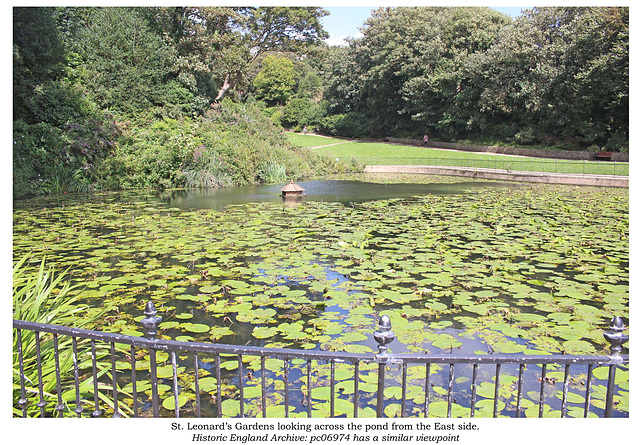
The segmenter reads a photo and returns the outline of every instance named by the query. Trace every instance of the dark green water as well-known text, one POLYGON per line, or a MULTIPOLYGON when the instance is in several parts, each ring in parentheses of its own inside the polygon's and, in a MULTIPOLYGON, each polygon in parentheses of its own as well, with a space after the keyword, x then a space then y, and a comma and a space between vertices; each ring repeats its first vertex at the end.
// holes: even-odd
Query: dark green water
MULTIPOLYGON (((423 184, 419 183, 377 183, 353 180, 317 180, 313 181, 300 181, 296 183, 305 189, 305 201, 312 202, 339 202, 344 204, 389 199, 409 199, 417 196, 461 194, 481 188, 514 187, 512 184, 495 182, 468 182, 434 183, 423 184)), ((215 189, 180 190, 171 192, 161 197, 171 206, 183 209, 213 209, 220 210, 229 205, 265 202, 281 202, 280 190, 286 183, 269 185, 256 185, 215 189)))
MULTIPOLYGON (((459 354, 516 353, 603 353, 608 346, 601 336, 613 314, 628 318, 628 191, 560 186, 515 186, 499 183, 459 181, 440 183, 425 177, 392 184, 364 180, 300 181, 307 193, 303 205, 283 206, 279 191, 284 184, 215 190, 107 194, 17 203, 14 210, 14 257, 31 252, 35 265, 43 255, 60 270, 67 269, 80 297, 91 306, 114 305, 101 329, 142 336, 138 322, 145 302, 152 299, 160 309, 162 337, 184 340, 373 353, 377 349, 372 337, 378 315, 389 314, 397 337, 391 351, 459 354)), ((461 407, 468 404, 470 369, 456 369, 455 391, 461 407)), ((628 404, 628 370, 615 399, 628 404)), ((574 369, 576 398, 584 394, 582 369, 574 369)), ((536 369, 526 385, 529 401, 536 402, 536 369)), ((557 413, 557 388, 551 387, 544 403, 557 413)), ((491 400, 491 369, 487 369, 482 394, 491 400)), ((445 369, 432 377, 439 388, 446 383, 445 369)), ((417 375, 410 379, 415 387, 424 378, 417 375)), ((513 396, 504 412, 509 415, 513 396)), ((229 368, 229 380, 236 378, 229 368)), ((419 406, 418 394, 412 400, 419 406)))

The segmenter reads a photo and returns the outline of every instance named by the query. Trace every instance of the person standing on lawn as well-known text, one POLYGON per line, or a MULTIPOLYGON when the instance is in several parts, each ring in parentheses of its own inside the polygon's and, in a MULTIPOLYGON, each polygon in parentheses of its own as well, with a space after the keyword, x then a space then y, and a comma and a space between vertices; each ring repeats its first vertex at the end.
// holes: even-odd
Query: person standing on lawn
POLYGON ((423 146, 428 146, 429 139, 427 134, 426 133, 423 137, 423 146))

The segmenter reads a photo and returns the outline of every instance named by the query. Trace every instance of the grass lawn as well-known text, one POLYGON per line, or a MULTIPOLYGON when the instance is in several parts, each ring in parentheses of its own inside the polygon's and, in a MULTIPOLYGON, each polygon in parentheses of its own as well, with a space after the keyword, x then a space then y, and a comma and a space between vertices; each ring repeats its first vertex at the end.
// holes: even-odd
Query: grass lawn
POLYGON ((344 139, 288 133, 289 140, 294 145, 305 148, 316 147, 318 153, 327 154, 340 158, 354 158, 363 165, 428 165, 485 168, 500 169, 514 171, 534 171, 565 173, 629 175, 629 163, 615 162, 575 161, 491 154, 439 149, 414 146, 406 146, 386 143, 364 142, 350 142, 344 139), (340 145, 324 146, 332 144, 340 145))
POLYGON ((328 144, 333 144, 342 142, 346 142, 348 140, 336 138, 323 136, 305 134, 291 133, 288 132, 287 135, 289 142, 298 147, 305 148, 320 146, 328 144))

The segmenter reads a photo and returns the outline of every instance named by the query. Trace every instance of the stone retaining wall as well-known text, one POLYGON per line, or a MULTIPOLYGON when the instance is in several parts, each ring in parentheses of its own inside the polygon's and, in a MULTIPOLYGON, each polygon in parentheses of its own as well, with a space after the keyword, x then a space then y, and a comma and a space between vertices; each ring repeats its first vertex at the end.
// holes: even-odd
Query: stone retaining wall
MULTIPOLYGON (((594 160, 595 152, 584 151, 533 149, 514 147, 471 145, 434 141, 429 141, 429 147, 436 148, 459 150, 463 151, 493 153, 557 159, 578 160, 594 160)), ((393 143, 398 143, 408 145, 422 145, 422 141, 413 139, 408 139, 388 137, 384 139, 393 143)), ((629 162, 629 153, 624 153, 614 152, 611 161, 625 162, 629 162)))

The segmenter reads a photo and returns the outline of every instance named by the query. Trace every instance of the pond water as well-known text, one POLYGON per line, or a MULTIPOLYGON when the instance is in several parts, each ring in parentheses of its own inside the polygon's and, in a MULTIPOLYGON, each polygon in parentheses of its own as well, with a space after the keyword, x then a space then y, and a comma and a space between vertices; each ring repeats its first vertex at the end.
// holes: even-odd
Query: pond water
MULTIPOLYGON (((14 259, 30 253, 30 263, 34 268, 44 256, 60 270, 69 268, 69 278, 84 303, 109 310, 96 328, 131 335, 143 335, 138 323, 146 301, 153 300, 163 318, 160 335, 164 338, 279 347, 366 352, 377 350, 371 335, 380 315, 389 314, 396 337, 390 348, 394 352, 469 354, 505 353, 588 354, 609 352, 602 336, 613 314, 628 320, 628 190, 539 185, 517 185, 427 177, 403 177, 388 185, 384 176, 364 176, 353 179, 299 182, 308 192, 304 204, 285 206, 278 195, 283 184, 211 191, 170 191, 162 193, 120 193, 46 201, 17 202, 14 207, 14 259)), ((628 371, 620 370, 616 415, 628 415, 628 371)), ((576 370, 573 409, 583 401, 584 370, 576 370)), ((550 412, 557 412, 559 401, 553 390, 545 401, 550 412)), ((456 371, 456 385, 468 385, 469 369, 456 371)), ((532 379, 530 402, 536 402, 538 383, 532 379)), ((459 391, 460 408, 465 407, 469 389, 459 391)))
MULTIPOLYGON (((410 183, 378 183, 355 180, 335 180, 300 181, 296 183, 305 189, 305 201, 314 202, 336 202, 340 203, 361 202, 384 199, 401 198, 409 199, 416 196, 457 194, 466 192, 473 189, 491 187, 515 187, 511 184, 494 182, 410 183)), ((202 189, 176 190, 163 195, 163 200, 173 207, 184 209, 210 209, 223 210, 227 205, 267 202, 277 203, 281 202, 280 189, 287 184, 255 185, 214 189, 202 189)))

